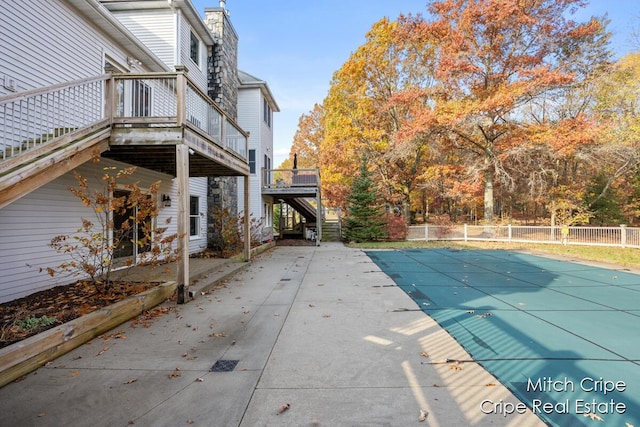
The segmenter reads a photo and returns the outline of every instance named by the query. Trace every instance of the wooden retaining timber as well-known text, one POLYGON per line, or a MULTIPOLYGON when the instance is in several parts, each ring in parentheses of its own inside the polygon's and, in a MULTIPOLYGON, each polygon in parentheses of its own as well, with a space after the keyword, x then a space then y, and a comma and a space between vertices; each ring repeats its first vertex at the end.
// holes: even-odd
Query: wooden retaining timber
POLYGON ((149 290, 93 312, 4 348, 0 349, 0 387, 5 385, 53 360, 111 329, 129 320, 163 302, 176 291, 176 281, 169 281, 149 290))

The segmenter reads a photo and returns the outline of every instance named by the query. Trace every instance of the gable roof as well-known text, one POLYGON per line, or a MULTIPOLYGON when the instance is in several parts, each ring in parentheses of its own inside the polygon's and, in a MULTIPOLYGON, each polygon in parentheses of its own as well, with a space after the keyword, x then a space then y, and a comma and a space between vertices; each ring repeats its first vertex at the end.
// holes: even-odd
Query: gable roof
POLYGON ((241 70, 238 70, 238 75, 240 83, 239 89, 246 89, 257 88, 261 90, 268 101, 271 107, 274 112, 279 112, 280 110, 272 94, 266 81, 260 79, 241 70))

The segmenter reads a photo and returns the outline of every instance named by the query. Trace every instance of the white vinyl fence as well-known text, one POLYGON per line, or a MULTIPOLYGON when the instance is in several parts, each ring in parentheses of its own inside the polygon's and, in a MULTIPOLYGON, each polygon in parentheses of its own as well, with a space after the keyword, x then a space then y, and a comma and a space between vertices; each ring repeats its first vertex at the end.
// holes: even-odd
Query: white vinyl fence
MULTIPOLYGON (((563 244, 562 227, 558 226, 515 226, 511 225, 501 226, 476 226, 464 224, 447 226, 432 225, 410 226, 408 231, 407 240, 422 240, 426 241, 439 240, 487 241, 518 242, 563 244)), ((574 245, 609 246, 640 248, 640 228, 633 228, 622 225, 618 227, 569 227, 569 232, 565 244, 574 245)))

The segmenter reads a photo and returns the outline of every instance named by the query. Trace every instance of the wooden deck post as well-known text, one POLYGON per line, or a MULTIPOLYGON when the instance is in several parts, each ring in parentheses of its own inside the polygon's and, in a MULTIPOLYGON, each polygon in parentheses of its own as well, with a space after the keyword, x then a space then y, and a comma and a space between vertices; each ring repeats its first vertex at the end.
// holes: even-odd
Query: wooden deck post
POLYGON ((246 262, 250 261, 251 245, 251 235, 250 212, 250 198, 249 194, 250 190, 249 179, 249 175, 244 177, 244 244, 244 259, 246 262))
POLYGON ((178 200, 177 222, 178 244, 177 276, 176 278, 178 295, 177 296, 179 305, 183 303, 187 300, 188 295, 189 279, 189 147, 183 143, 176 146, 176 175, 178 190, 177 196, 178 200))

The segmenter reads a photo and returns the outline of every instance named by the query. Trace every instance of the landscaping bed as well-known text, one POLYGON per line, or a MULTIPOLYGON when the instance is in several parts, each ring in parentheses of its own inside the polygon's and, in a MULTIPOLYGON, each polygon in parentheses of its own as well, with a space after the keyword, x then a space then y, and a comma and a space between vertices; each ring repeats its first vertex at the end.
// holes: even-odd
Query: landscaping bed
POLYGON ((98 292, 94 285, 79 281, 72 284, 59 286, 34 293, 25 297, 8 302, 0 304, 0 349, 29 337, 88 314, 98 309, 111 305, 124 299, 148 290, 159 285, 159 283, 139 282, 117 282, 105 293, 98 292))
MULTIPOLYGON (((175 281, 158 284, 151 288, 129 296, 122 294, 119 302, 106 302, 109 304, 62 324, 52 325, 47 329, 0 349, 0 387, 25 375, 30 372, 86 342, 154 307, 174 295, 177 286, 175 281)), ((85 307, 90 307, 88 301, 85 307)), ((52 302, 56 298, 49 298, 52 302)))

